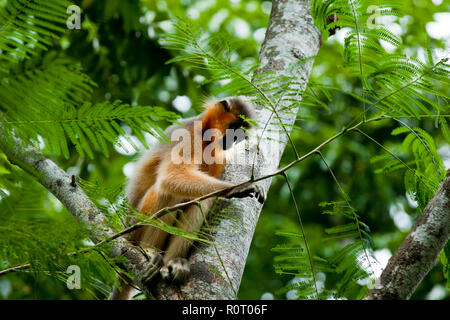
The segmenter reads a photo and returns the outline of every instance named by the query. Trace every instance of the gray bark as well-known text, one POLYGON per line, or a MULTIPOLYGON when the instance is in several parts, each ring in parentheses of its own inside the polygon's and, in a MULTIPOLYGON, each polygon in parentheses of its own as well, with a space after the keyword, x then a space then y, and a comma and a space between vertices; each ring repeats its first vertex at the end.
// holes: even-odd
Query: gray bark
POLYGON ((406 237, 404 241, 396 252, 391 258, 376 284, 363 299, 368 300, 402 300, 410 298, 422 280, 435 264, 439 254, 449 240, 450 232, 450 170, 442 184, 425 208, 423 212, 415 224, 411 233, 406 237))
MULTIPOLYGON (((160 281, 157 286, 156 295, 157 299, 235 299, 241 280, 253 235, 262 207, 255 199, 246 198, 239 201, 239 210, 233 209, 232 205, 229 200, 221 200, 222 207, 227 209, 227 213, 242 222, 236 231, 236 222, 232 219, 222 219, 216 228, 213 237, 221 259, 219 259, 214 246, 200 245, 193 252, 190 258, 191 274, 187 283, 180 287, 169 286, 160 281)), ((285 75, 292 76, 296 71, 297 80, 303 83, 298 87, 300 93, 304 90, 312 68, 312 60, 293 71, 292 67, 301 59, 315 56, 319 50, 321 33, 314 25, 310 10, 310 0, 274 0, 265 39, 262 46, 259 59, 261 63, 259 71, 274 71, 278 75, 285 75)), ((282 135, 275 152, 269 153, 269 149, 274 148, 273 142, 263 138, 260 145, 261 152, 256 156, 255 178, 276 171, 279 165, 280 159, 287 142, 287 135, 282 135)), ((251 176, 252 164, 246 165, 232 165, 226 166, 224 179, 236 183, 249 180, 251 176)), ((259 137, 262 133, 262 128, 272 114, 271 110, 259 108, 257 117, 260 127, 254 134, 259 137)), ((291 113, 282 116, 283 122, 289 133, 291 126, 295 120, 297 109, 291 109, 291 113)), ((246 150, 247 159, 253 160, 256 150, 256 141, 252 140, 246 150)), ((272 179, 266 179, 258 182, 267 194, 272 179)), ((282 102, 277 107, 285 107, 286 103, 282 102)))

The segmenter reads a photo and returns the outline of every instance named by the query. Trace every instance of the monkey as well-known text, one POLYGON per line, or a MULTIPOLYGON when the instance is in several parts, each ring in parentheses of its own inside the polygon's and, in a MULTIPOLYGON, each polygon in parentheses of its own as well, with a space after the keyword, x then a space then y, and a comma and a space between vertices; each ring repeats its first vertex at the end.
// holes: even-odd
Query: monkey
MULTIPOLYGON (((126 188, 126 195, 130 205, 145 215, 150 215, 161 209, 200 197, 210 193, 231 188, 233 184, 221 179, 224 168, 225 152, 247 137, 247 130, 251 128, 251 124, 256 118, 254 108, 240 98, 229 98, 219 101, 213 100, 205 104, 205 111, 195 117, 179 120, 179 124, 174 124, 165 131, 165 135, 171 139, 171 143, 161 142, 139 160, 126 188), (173 138, 182 127, 184 135, 181 141, 173 138)), ((185 281, 190 272, 187 254, 193 242, 180 236, 173 235, 153 226, 145 226, 128 235, 128 240, 140 245, 149 257, 150 265, 143 279, 143 283, 149 283, 158 275, 167 282, 181 283, 185 281)), ((200 202, 200 206, 192 205, 184 209, 178 219, 173 212, 159 218, 169 225, 174 225, 186 232, 193 232, 200 229, 207 213, 212 206, 215 198, 208 198, 200 202)), ((264 190, 256 184, 250 183, 224 192, 224 198, 240 198, 253 196, 262 204, 265 200, 264 190)), ((122 292, 115 288, 111 299, 129 299, 133 288, 121 280, 122 292)))

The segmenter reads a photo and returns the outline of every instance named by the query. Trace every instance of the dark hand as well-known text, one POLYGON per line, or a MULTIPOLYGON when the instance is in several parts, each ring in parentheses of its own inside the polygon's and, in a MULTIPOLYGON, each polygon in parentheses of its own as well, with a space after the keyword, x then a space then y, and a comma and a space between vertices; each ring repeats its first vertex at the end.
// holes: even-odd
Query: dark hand
POLYGON ((253 184, 247 184, 233 189, 224 196, 227 198, 238 198, 253 197, 257 199, 259 203, 263 204, 266 199, 266 196, 263 188, 256 184, 252 183, 253 184))

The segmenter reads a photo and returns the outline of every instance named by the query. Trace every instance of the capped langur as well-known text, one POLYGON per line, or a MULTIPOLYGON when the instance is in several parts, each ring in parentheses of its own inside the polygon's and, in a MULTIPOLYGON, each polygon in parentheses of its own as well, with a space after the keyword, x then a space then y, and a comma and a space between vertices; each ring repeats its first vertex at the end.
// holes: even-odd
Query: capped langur
MULTIPOLYGON (((149 216, 161 209, 194 199, 216 191, 233 187, 232 183, 221 180, 224 167, 225 151, 246 138, 247 131, 251 126, 251 120, 255 120, 255 114, 252 106, 239 98, 228 98, 221 101, 207 102, 205 111, 196 117, 179 120, 181 126, 175 123, 164 132, 171 139, 171 143, 160 143, 138 161, 134 172, 126 189, 126 194, 130 204, 144 214, 149 216)), ((145 284, 159 275, 165 280, 171 282, 184 282, 190 271, 187 255, 192 241, 179 236, 173 235, 155 227, 145 226, 128 235, 128 239, 144 248, 149 257, 149 267, 143 280, 145 284)), ((214 199, 208 198, 200 203, 202 210, 196 205, 188 206, 175 218, 176 211, 160 217, 167 224, 174 225, 186 232, 194 232, 200 229, 204 221, 204 216, 212 206, 214 199)), ((264 192, 257 184, 247 184, 224 192, 223 196, 227 198, 240 198, 253 196, 262 204, 266 198, 264 192)), ((129 299, 133 290, 131 286, 122 281, 122 290, 115 289, 112 295, 112 299, 129 299)))

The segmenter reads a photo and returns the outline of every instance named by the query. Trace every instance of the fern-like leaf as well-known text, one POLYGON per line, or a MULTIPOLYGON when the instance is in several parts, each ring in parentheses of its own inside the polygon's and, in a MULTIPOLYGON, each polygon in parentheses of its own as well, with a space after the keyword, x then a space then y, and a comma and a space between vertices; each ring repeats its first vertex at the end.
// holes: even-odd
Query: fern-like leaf
POLYGON ((68 17, 67 9, 72 3, 65 0, 11 0, 6 2, 5 6, 0 8, 0 72, 6 73, 9 71, 6 66, 39 54, 39 50, 45 50, 52 45, 52 40, 57 39, 66 29, 65 25, 68 17))

